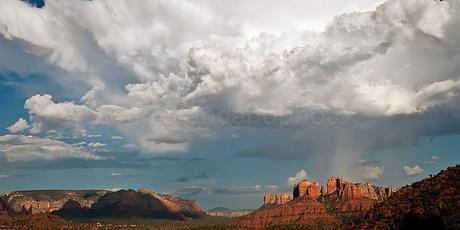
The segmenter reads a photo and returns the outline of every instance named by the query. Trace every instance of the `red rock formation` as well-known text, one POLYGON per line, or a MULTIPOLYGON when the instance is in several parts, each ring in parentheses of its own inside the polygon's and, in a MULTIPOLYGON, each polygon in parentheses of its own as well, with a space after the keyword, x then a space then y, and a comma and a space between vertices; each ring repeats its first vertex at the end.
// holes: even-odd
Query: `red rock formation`
POLYGON ((156 199, 160 200, 162 204, 168 208, 171 212, 184 214, 184 216, 196 218, 205 215, 205 212, 199 207, 197 202, 194 200, 183 199, 179 197, 175 196, 171 194, 162 194, 156 193, 146 188, 138 189, 138 193, 146 194, 155 198, 156 199))
POLYGON ((292 223, 301 224, 314 224, 319 221, 330 222, 334 219, 327 211, 326 207, 321 203, 307 196, 303 196, 284 205, 281 205, 275 208, 262 209, 258 211, 245 216, 238 221, 237 225, 250 228, 263 228, 268 226, 292 224, 292 223))
POLYGON ((1 195, 0 199, 2 199, 7 202, 9 206, 17 212, 21 212, 23 207, 23 206, 27 209, 33 208, 32 209, 33 214, 52 212, 61 209, 68 200, 72 200, 76 201, 80 203, 82 207, 89 208, 97 199, 106 194, 111 192, 110 191, 100 190, 37 190, 31 190, 29 191, 23 191, 9 192, 1 195))
POLYGON ((389 197, 397 189, 391 188, 386 188, 377 186, 367 183, 368 184, 357 183, 353 183, 349 181, 342 178, 332 177, 327 181, 327 195, 334 194, 338 196, 341 200, 345 201, 355 199, 366 198, 377 201, 381 201, 389 197))
POLYGON ((264 206, 271 205, 281 205, 285 204, 290 201, 294 199, 293 198, 292 194, 288 193, 281 193, 277 194, 273 193, 268 193, 264 195, 264 206))
POLYGON ((396 189, 380 187, 369 184, 353 183, 342 178, 332 177, 327 182, 326 191, 315 181, 304 180, 294 186, 293 193, 294 200, 284 203, 280 201, 278 194, 266 194, 264 197, 264 206, 259 210, 240 219, 236 224, 240 226, 254 228, 261 228, 273 225, 298 224, 314 224, 320 221, 328 223, 334 222, 337 215, 341 215, 365 211, 371 208, 374 204, 388 198, 396 189))
POLYGON ((321 195, 321 191, 320 186, 317 182, 313 181, 306 180, 304 179, 295 186, 294 189, 293 193, 294 199, 298 198, 302 196, 308 196, 312 198, 316 198, 320 196, 321 195))

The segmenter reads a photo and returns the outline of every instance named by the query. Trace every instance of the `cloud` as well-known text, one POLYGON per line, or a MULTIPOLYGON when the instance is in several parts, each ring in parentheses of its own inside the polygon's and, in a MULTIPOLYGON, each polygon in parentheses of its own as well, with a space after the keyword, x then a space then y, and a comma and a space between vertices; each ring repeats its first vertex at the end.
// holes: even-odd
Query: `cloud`
POLYGON ((307 175, 306 171, 302 169, 303 170, 298 171, 295 175, 296 176, 290 177, 288 179, 287 184, 292 187, 299 183, 301 181, 305 179, 307 179, 307 175))
POLYGON ((207 159, 196 157, 194 158, 190 158, 189 161, 204 161, 207 159))
POLYGON ((25 108, 28 109, 32 122, 31 133, 38 133, 44 131, 57 130, 61 131, 66 130, 70 130, 72 134, 84 136, 86 132, 85 125, 94 124, 100 124, 111 123, 116 124, 128 122, 139 119, 143 112, 140 108, 125 108, 114 105, 102 105, 94 109, 91 108, 86 105, 82 105, 71 102, 56 103, 52 100, 52 96, 47 94, 43 95, 36 95, 27 99, 25 103, 25 108))
POLYGON ((27 121, 22 118, 20 118, 17 122, 7 128, 11 133, 16 133, 21 132, 29 128, 30 127, 27 121))
POLYGON ((110 138, 117 140, 123 139, 123 137, 119 136, 113 136, 110 138))
POLYGON ((134 144, 125 144, 121 147, 126 148, 130 149, 128 148, 134 148, 137 146, 134 144))
MULTIPOLYGON (((0 2, 0 34, 2 41, 10 42, 29 55, 54 68, 59 68, 68 75, 49 74, 64 83, 64 87, 88 93, 74 101, 56 101, 50 94, 34 95, 24 104, 29 113, 32 133, 49 132, 69 132, 71 136, 84 136, 89 126, 109 126, 121 131, 121 135, 131 138, 144 154, 180 153, 193 151, 205 139, 209 141, 217 140, 222 136, 219 117, 212 121, 199 122, 203 118, 226 114, 232 117, 249 117, 277 119, 304 117, 317 114, 335 117, 348 116, 346 124, 316 125, 310 120, 291 123, 294 129, 265 130, 274 126, 261 125, 252 138, 240 155, 286 160, 303 159, 320 155, 331 160, 342 148, 354 153, 416 144, 420 138, 460 133, 459 118, 456 114, 460 111, 459 30, 460 20, 458 6, 447 1, 416 0, 388 0, 374 9, 377 1, 359 1, 359 5, 345 1, 326 1, 327 7, 318 7, 318 1, 291 1, 282 4, 276 1, 231 1, 207 1, 198 3, 193 1, 154 1, 133 3, 129 1, 79 1, 75 3, 47 0, 45 8, 37 9, 18 1, 9 0, 0 2), (396 127, 402 131, 390 136, 384 134, 396 127), (298 9, 314 9, 312 13, 298 12, 298 9), (76 80, 84 86, 68 83, 76 80), (366 11, 341 14, 362 9, 366 11), (265 147, 257 143, 269 143, 265 147), (276 143, 270 140, 284 140, 276 143)), ((377 166, 361 166, 366 178, 378 178, 384 168, 377 166)), ((238 125, 243 128, 255 126, 244 122, 238 125)), ((21 69, 14 66, 6 66, 5 69, 21 69)))
POLYGON ((96 142, 92 142, 87 144, 88 146, 93 148, 96 149, 102 148, 106 146, 108 144, 96 142))
POLYGON ((181 177, 175 180, 177 182, 189 182, 189 178, 187 177, 181 177))
POLYGON ((439 159, 439 157, 435 155, 433 155, 433 157, 432 155, 428 161, 428 163, 433 164, 437 163, 439 159))
POLYGON ((14 135, 5 135, 0 137, 0 159, 3 159, 8 162, 27 162, 35 160, 46 160, 69 159, 98 160, 103 160, 107 158, 98 156, 82 147, 71 145, 61 141, 51 139, 32 136, 14 135))
POLYGON ((207 195, 219 194, 230 195, 253 194, 258 194, 277 191, 278 187, 274 185, 254 185, 256 186, 240 187, 234 188, 212 187, 194 186, 186 187, 174 192, 175 194, 188 196, 207 195))
POLYGON ((6 179, 10 177, 10 175, 0 174, 0 181, 2 179, 6 179))
POLYGON ((175 180, 177 182, 189 182, 195 180, 201 180, 208 179, 209 177, 207 173, 206 172, 202 172, 201 174, 193 176, 187 177, 181 177, 175 180))
POLYGON ((413 176, 421 174, 421 173, 425 170, 418 165, 416 165, 412 167, 410 166, 405 166, 403 167, 403 171, 405 176, 413 176))
POLYGON ((115 178, 124 177, 134 177, 138 176, 136 174, 122 173, 111 173, 110 176, 115 178))
POLYGON ((181 161, 181 159, 176 157, 164 156, 158 156, 150 158, 150 160, 155 161, 181 161))
POLYGON ((382 178, 384 170, 384 167, 379 163, 381 162, 365 162, 367 161, 361 159, 359 162, 358 170, 359 174, 363 179, 368 180, 378 180, 382 178))

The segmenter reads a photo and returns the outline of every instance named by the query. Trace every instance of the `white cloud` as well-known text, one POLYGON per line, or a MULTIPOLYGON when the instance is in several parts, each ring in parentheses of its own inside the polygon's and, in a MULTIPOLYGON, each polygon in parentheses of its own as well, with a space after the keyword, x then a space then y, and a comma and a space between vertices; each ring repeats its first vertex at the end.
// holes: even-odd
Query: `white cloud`
POLYGON ((432 155, 428 161, 428 163, 433 164, 437 163, 439 159, 439 157, 435 155, 433 155, 433 157, 432 155))
POLYGON ((61 141, 51 139, 32 136, 14 135, 5 135, 0 137, 0 158, 2 158, 9 162, 26 162, 36 160, 46 160, 69 159, 100 160, 106 159, 104 157, 98 156, 83 148, 78 146, 71 145, 61 141))
POLYGON ((2 179, 6 179, 10 177, 10 175, 8 175, 0 174, 0 181, 2 179))
POLYGON ((299 183, 301 181, 305 179, 307 179, 307 175, 306 171, 302 169, 303 170, 298 171, 293 177, 288 177, 288 179, 287 184, 291 186, 292 187, 299 183))
POLYGON ((136 177, 136 174, 126 173, 111 173, 110 176, 113 177, 136 177))
POLYGON ((17 122, 7 128, 11 133, 16 133, 21 132, 29 128, 30 127, 28 123, 25 119, 21 118, 17 121, 17 122))
MULTIPOLYGON (((195 140, 214 136, 209 125, 197 124, 196 119, 206 115, 227 112, 231 114, 264 115, 277 117, 297 113, 321 112, 353 115, 360 119, 375 119, 375 124, 366 123, 345 133, 358 136, 388 120, 404 117, 415 119, 443 107, 449 115, 460 109, 460 84, 458 66, 460 59, 458 28, 460 23, 458 4, 428 0, 389 0, 374 10, 378 1, 309 1, 291 0, 287 2, 271 1, 192 1, 112 1, 106 0, 73 2, 48 0, 44 9, 32 8, 20 1, 6 0, 0 3, 0 38, 19 43, 18 47, 78 77, 87 93, 77 102, 55 102, 50 95, 35 95, 27 100, 25 106, 29 112, 32 132, 70 132, 75 136, 84 136, 88 125, 109 125, 120 129, 124 137, 133 137, 144 152, 186 152, 192 147, 195 140), (356 10, 371 10, 364 13, 340 14, 356 10)), ((406 128, 404 135, 407 144, 429 131, 406 128)), ((371 166, 362 168, 368 178, 380 178, 383 168, 371 166)), ((374 148, 373 142, 387 137, 376 136, 361 148, 374 148)), ((325 133, 340 136, 333 130, 318 130, 318 134, 325 133)), ((316 145, 340 145, 344 143, 316 143, 316 145)), ((77 88, 76 84, 64 84, 64 88, 77 88)), ((357 138, 350 137, 347 145, 352 145, 357 138)), ((436 124, 446 119, 438 118, 430 124, 436 124)))
MULTIPOLYGON (((73 102, 68 102, 56 103, 52 100, 52 96, 47 94, 42 95, 36 95, 27 99, 25 103, 25 108, 28 109, 31 116, 32 124, 32 133, 38 133, 44 131, 57 130, 62 131, 67 130, 71 130, 72 134, 77 135, 86 135, 85 125, 92 124, 103 124, 107 123, 116 124, 130 122, 134 120, 139 120, 144 116, 144 112, 139 108, 125 108, 115 105, 102 105, 94 109, 84 105, 77 104, 73 102)), ((95 135, 91 135, 91 137, 99 137, 95 135)))
POLYGON ((95 149, 98 149, 106 146, 108 144, 96 142, 92 142, 87 144, 90 148, 91 147, 95 149))
POLYGON ((359 159, 359 164, 358 171, 359 169, 359 174, 361 177, 362 178, 366 180, 378 180, 382 178, 384 170, 384 167, 377 162, 366 162, 366 161, 361 159, 360 161, 359 159))
POLYGON ((134 148, 137 146, 134 144, 125 144, 121 147, 126 148, 134 148))
POLYGON ((405 176, 413 176, 421 174, 421 173, 425 170, 418 165, 416 165, 412 167, 410 166, 405 166, 403 167, 403 171, 405 176))
POLYGON ((123 139, 123 137, 119 136, 113 136, 110 138, 118 140, 123 139))

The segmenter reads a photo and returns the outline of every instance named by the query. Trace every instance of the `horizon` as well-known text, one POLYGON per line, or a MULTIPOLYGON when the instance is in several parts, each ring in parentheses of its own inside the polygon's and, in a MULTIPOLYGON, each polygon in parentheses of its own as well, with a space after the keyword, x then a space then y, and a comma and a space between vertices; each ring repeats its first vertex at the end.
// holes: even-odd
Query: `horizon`
POLYGON ((442 1, 362 0, 340 1, 289 0, 282 3, 276 0, 188 1, 114 1, 4 0, 0 6, 0 193, 29 190, 137 189, 146 187, 157 193, 168 193, 197 201, 202 209, 225 207, 236 210, 257 208, 261 206, 264 193, 292 192, 292 185, 303 179, 315 180, 323 186, 330 176, 342 177, 355 183, 369 183, 380 186, 403 187, 460 162, 460 116, 460 53, 459 44, 460 4, 453 0, 442 1))

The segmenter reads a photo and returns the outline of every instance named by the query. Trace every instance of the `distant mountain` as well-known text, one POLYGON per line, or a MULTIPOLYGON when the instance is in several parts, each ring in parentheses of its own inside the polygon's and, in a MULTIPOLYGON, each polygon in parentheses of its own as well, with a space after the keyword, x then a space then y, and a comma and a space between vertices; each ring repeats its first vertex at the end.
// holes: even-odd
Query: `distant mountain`
POLYGON ((10 206, 17 212, 21 211, 22 207, 24 207, 28 209, 32 208, 33 214, 51 212, 56 210, 61 209, 68 200, 73 200, 78 202, 84 207, 88 208, 98 199, 104 195, 112 192, 104 190, 32 190, 28 191, 18 191, 5 193, 0 196, 0 199, 6 202, 10 206))
POLYGON ((249 214, 253 212, 253 210, 234 210, 224 207, 217 207, 207 211, 206 214, 210 216, 225 217, 235 218, 236 217, 241 217, 249 214))
POLYGON ((64 205, 62 209, 58 210, 53 213, 62 217, 90 217, 94 218, 103 217, 111 217, 124 218, 135 217, 150 218, 171 219, 184 220, 190 218, 198 218, 204 216, 205 212, 200 209, 196 201, 183 199, 169 194, 159 194, 146 189, 141 189, 137 191, 133 190, 122 190, 110 193, 108 193, 101 197, 89 208, 82 207, 77 201, 70 200, 64 205))
POLYGON ((275 194, 270 193, 264 195, 264 203, 261 208, 250 214, 243 217, 236 222, 236 225, 252 228, 262 228, 270 226, 296 224, 311 225, 324 224, 336 226, 342 219, 352 215, 359 215, 371 208, 373 204, 380 202, 388 198, 396 189, 376 186, 371 184, 353 183, 342 178, 332 177, 327 181, 326 189, 314 181, 304 180, 294 186, 292 195, 287 193, 275 194))
POLYGON ((460 229, 460 164, 442 171, 434 177, 431 177, 404 187, 395 193, 388 199, 381 203, 374 205, 364 217, 360 219, 356 228, 361 229, 460 229))

